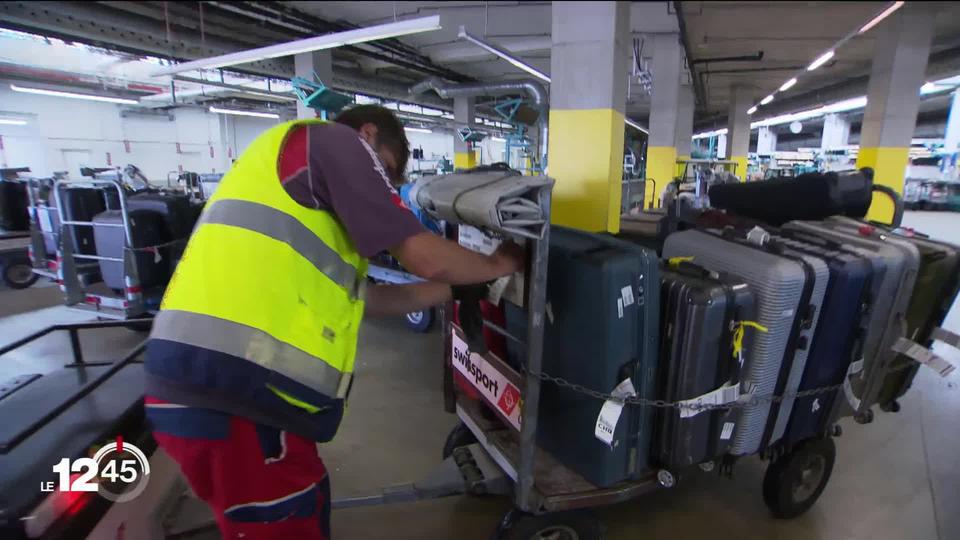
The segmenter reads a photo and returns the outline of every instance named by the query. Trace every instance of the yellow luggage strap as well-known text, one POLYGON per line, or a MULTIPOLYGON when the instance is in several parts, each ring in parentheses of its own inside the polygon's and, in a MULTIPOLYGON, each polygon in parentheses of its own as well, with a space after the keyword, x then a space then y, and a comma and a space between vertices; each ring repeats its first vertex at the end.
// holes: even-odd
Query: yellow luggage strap
POLYGON ((744 335, 746 327, 750 327, 767 334, 768 328, 754 321, 737 321, 734 328, 732 354, 734 358, 740 358, 742 352, 744 335))

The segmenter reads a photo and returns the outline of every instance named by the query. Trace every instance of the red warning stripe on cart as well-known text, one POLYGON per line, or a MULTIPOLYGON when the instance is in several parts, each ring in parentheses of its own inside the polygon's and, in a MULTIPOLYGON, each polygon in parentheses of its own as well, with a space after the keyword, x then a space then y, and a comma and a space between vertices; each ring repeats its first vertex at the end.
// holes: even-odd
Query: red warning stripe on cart
MULTIPOLYGON (((519 430, 521 425, 521 395, 519 390, 506 374, 500 371, 497 366, 500 361, 470 351, 468 345, 461 336, 457 328, 453 328, 451 343, 451 361, 455 369, 476 389, 491 406, 496 407, 498 411, 515 429, 519 430)), ((505 371, 509 369, 505 365, 501 367, 505 371)))

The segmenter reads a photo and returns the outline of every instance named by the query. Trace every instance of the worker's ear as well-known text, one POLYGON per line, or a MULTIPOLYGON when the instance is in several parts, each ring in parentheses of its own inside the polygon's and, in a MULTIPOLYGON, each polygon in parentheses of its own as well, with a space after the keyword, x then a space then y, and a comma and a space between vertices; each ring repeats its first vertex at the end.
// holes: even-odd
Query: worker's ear
POLYGON ((376 125, 372 123, 364 123, 358 131, 360 135, 371 147, 376 148, 376 140, 378 132, 378 129, 376 125))

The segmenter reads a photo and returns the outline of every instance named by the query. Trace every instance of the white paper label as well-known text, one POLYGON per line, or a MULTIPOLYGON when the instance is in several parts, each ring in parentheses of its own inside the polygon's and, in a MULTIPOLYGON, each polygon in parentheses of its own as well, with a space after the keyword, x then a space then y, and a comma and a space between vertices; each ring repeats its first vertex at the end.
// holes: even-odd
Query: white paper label
POLYGON ((732 422, 726 422, 723 426, 720 438, 722 440, 728 440, 731 438, 735 424, 732 422))
POLYGON ((781 318, 793 317, 794 313, 794 309, 788 309, 781 312, 781 318))
POLYGON ((521 394, 517 388, 491 364, 480 355, 469 351, 467 343, 457 335, 456 331, 452 331, 452 364, 467 380, 473 387, 477 389, 490 404, 498 409, 501 414, 508 419, 511 425, 519 430, 521 426, 520 407, 521 394))
POLYGON ((458 240, 460 245, 470 250, 488 255, 494 252, 499 245, 500 241, 492 238, 479 229, 468 225, 460 225, 458 229, 458 240))
POLYGON ((740 396, 740 387, 738 383, 731 385, 725 385, 712 391, 695 398, 680 401, 681 406, 679 410, 680 418, 686 418, 695 416, 705 410, 704 406, 721 405, 737 401, 740 396))
POLYGON ((914 360, 936 371, 941 377, 945 377, 955 370, 955 367, 948 361, 937 355, 927 348, 904 338, 900 338, 894 345, 893 350, 905 355, 914 360))
MULTIPOLYGON (((606 400, 602 407, 595 426, 595 437, 613 449, 613 435, 625 404, 612 400, 606 400)), ((631 379, 627 378, 616 386, 610 394, 621 399, 635 396, 636 392, 633 386, 631 379)))
POLYGON ((632 289, 632 287, 628 285, 621 289, 621 294, 623 302, 624 307, 632 305, 635 301, 632 289))
POLYGON ((618 297, 617 302, 618 318, 622 319, 624 316, 624 306, 622 298, 618 297))
POLYGON ((848 370, 843 383, 843 391, 848 403, 854 411, 859 411, 861 403, 860 399, 855 395, 850 382, 850 377, 863 371, 864 359, 862 358, 849 364, 848 370))
POLYGON ((554 316, 551 303, 547 302, 545 306, 545 312, 547 319, 550 324, 553 324, 554 320, 554 316))

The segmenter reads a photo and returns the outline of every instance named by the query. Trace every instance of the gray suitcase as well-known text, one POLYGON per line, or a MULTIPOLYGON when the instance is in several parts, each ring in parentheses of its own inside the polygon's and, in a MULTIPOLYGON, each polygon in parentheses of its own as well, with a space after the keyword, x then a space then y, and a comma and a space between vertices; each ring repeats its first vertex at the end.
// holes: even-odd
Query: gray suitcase
POLYGON ((860 234, 857 230, 839 223, 794 221, 787 223, 783 228, 812 234, 856 248, 856 253, 881 258, 885 267, 874 302, 867 335, 865 339, 863 363, 854 362, 850 368, 861 367, 848 375, 844 388, 845 400, 836 400, 834 418, 853 415, 861 422, 869 421, 872 415, 869 410, 878 400, 880 390, 892 367, 896 365, 897 354, 892 348, 897 339, 907 335, 906 313, 919 266, 919 254, 916 248, 906 241, 887 241, 865 234, 860 234))
MULTIPOLYGON (((807 309, 802 297, 812 295, 813 280, 808 278, 809 267, 803 262, 720 237, 718 233, 690 230, 675 233, 667 237, 663 252, 665 258, 692 256, 694 263, 711 270, 725 272, 744 280, 753 291, 756 301, 757 322, 767 328, 767 332, 754 332, 752 349, 744 352, 746 356, 741 377, 742 386, 752 387, 755 395, 769 396, 786 387, 788 369, 781 373, 785 356, 793 362, 793 352, 798 336, 797 319, 805 318, 801 311, 807 309)), ((777 419, 777 410, 771 415, 771 402, 764 400, 744 408, 729 453, 736 455, 752 454, 760 450, 769 421, 777 419)))

